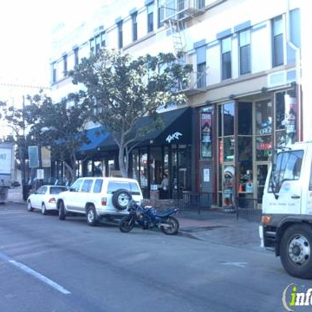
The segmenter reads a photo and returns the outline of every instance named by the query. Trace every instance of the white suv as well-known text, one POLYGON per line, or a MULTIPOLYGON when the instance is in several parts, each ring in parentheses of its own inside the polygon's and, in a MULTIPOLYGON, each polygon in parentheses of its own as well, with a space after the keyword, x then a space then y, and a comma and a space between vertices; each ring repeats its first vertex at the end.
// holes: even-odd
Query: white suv
POLYGON ((143 200, 142 192, 137 181, 133 179, 123 178, 101 177, 85 177, 83 178, 78 178, 73 184, 68 191, 60 193, 57 200, 57 207, 60 220, 65 220, 67 215, 86 215, 87 221, 89 225, 94 226, 104 217, 108 218, 113 217, 121 217, 128 213, 126 209, 129 201, 131 198, 139 203, 143 200))

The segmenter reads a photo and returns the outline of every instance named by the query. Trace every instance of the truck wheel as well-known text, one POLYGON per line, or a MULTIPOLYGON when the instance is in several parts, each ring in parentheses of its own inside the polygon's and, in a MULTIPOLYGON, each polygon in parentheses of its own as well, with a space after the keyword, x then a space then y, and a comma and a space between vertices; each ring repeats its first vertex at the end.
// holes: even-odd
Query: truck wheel
POLYGON ((280 248, 280 256, 282 264, 285 270, 291 275, 295 277, 306 279, 312 279, 312 229, 310 225, 304 224, 296 224, 289 227, 282 236, 280 248))

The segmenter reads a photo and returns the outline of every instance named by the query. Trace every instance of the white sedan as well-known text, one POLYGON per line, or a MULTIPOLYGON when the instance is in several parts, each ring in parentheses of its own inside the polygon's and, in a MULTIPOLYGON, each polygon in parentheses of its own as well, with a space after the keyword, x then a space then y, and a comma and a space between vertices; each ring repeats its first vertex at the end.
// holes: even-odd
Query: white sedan
POLYGON ((35 209, 39 209, 43 215, 46 215, 48 210, 57 210, 56 203, 57 198, 59 193, 63 192, 68 190, 66 186, 52 185, 43 185, 35 192, 30 195, 29 196, 27 200, 27 207, 28 211, 32 211, 35 209))

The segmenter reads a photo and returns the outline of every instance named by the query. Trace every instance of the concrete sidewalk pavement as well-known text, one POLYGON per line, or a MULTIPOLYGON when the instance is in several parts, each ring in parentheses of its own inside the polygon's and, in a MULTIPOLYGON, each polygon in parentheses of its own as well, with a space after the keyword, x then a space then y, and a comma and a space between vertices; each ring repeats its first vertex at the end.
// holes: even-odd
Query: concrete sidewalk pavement
POLYGON ((259 225, 260 219, 258 222, 255 217, 254 220, 249 220, 242 216, 237 218, 236 213, 225 213, 217 209, 203 210, 199 215, 197 211, 181 211, 176 216, 180 223, 180 231, 182 235, 201 240, 213 243, 256 250, 261 250, 260 246, 259 231, 259 225))

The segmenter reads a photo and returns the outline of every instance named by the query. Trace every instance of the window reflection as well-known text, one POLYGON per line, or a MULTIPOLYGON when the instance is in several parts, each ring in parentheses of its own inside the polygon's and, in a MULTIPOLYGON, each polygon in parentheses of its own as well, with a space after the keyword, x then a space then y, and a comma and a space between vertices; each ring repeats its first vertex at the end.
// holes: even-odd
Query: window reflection
POLYGON ((223 135, 226 136, 230 135, 234 135, 234 111, 235 107, 234 103, 228 103, 223 106, 223 135))

